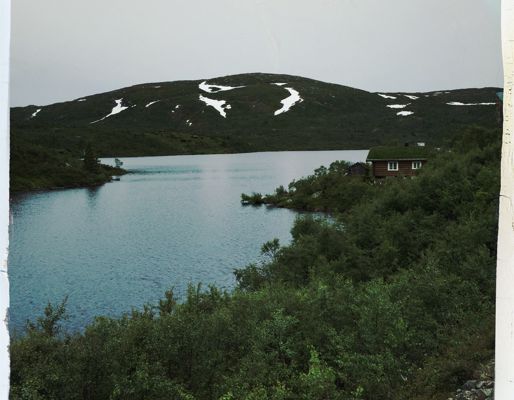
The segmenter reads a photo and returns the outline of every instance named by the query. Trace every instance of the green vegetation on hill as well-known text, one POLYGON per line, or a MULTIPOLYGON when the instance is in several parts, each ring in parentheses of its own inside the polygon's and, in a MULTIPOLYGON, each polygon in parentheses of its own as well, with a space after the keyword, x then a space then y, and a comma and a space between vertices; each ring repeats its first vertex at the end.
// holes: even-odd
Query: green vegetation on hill
POLYGON ((81 333, 69 334, 59 329, 65 308, 48 306, 43 317, 29 325, 25 336, 13 338, 11 346, 11 399, 149 399, 218 400, 241 399, 426 400, 445 399, 472 374, 479 364, 493 355, 494 327, 494 286, 501 131, 476 128, 455 133, 451 152, 440 152, 415 179, 393 179, 384 184, 370 187, 344 180, 337 193, 322 188, 330 182, 336 186, 345 179, 338 164, 316 173, 301 185, 321 187, 312 208, 323 208, 325 201, 342 213, 331 220, 300 217, 292 229, 292 244, 283 247, 276 239, 263 245, 263 262, 235 271, 239 285, 230 295, 213 287, 205 290, 192 286, 184 303, 177 303, 170 291, 158 305, 150 305, 119 318, 99 317, 81 333), (351 195, 355 184, 362 192, 351 195), (333 206, 339 195, 341 204, 333 206))
POLYGON ((143 84, 85 97, 82 102, 77 100, 43 106, 16 107, 11 110, 12 140, 25 139, 32 143, 56 149, 64 149, 76 155, 83 150, 85 141, 95 143, 100 156, 135 156, 287 150, 363 149, 382 144, 402 144, 406 142, 421 141, 431 145, 443 145, 460 127, 475 124, 490 128, 496 126, 498 110, 494 105, 469 107, 448 105, 449 102, 496 102, 497 88, 467 89, 416 94, 418 98, 413 100, 400 93, 394 93, 395 99, 385 99, 376 94, 348 87, 295 76, 256 73, 230 76, 212 79, 208 83, 245 87, 216 93, 207 93, 198 88, 201 81, 181 81, 143 84), (276 116, 274 112, 282 107, 281 100, 289 96, 286 86, 298 91, 303 101, 294 105, 289 111, 276 116), (226 110, 226 118, 200 100, 199 95, 215 100, 224 100, 232 107, 226 110), (93 123, 109 114, 119 98, 127 109, 100 121, 93 123), (398 109, 386 107, 395 104, 409 104, 405 109, 415 113, 406 117, 397 115, 398 109), (272 85, 282 81, 285 86, 272 85), (32 116, 37 109, 41 109, 36 116, 32 116))

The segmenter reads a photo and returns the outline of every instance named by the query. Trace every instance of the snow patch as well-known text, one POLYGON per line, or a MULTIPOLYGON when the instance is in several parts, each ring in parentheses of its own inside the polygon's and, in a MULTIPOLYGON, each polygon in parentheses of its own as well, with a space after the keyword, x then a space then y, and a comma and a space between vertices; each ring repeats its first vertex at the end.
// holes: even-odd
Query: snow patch
POLYGON ((445 103, 448 104, 446 105, 459 106, 470 106, 487 105, 495 105, 497 104, 493 102, 475 103, 470 103, 454 102, 445 103))
POLYGON ((180 107, 180 105, 176 105, 175 108, 175 109, 179 109, 180 107))
POLYGON ((202 95, 199 95, 199 99, 206 104, 206 105, 211 106, 217 110, 220 114, 222 116, 226 119, 226 109, 230 109, 232 107, 224 100, 217 100, 208 98, 202 95))
POLYGON ((87 100, 86 98, 80 98, 82 99, 78 99, 77 102, 83 102, 87 100))
POLYGON ((115 100, 116 105, 114 106, 109 114, 98 120, 92 122, 89 124, 93 124, 101 121, 111 116, 119 113, 129 108, 128 106, 122 106, 122 102, 123 100, 122 98, 120 99, 115 100))
POLYGON ((281 99, 282 106, 280 109, 275 111, 274 114, 275 116, 285 112, 289 111, 291 107, 295 105, 297 103, 303 102, 303 99, 300 97, 299 92, 294 89, 289 87, 285 87, 286 90, 289 91, 290 95, 286 98, 282 100, 281 99))
POLYGON ((32 114, 30 118, 32 119, 32 118, 36 117, 36 115, 41 111, 41 107, 40 109, 38 109, 33 113, 32 114))
POLYGON ((218 92, 231 90, 246 87, 244 86, 239 86, 235 87, 211 84, 207 84, 207 83, 208 82, 204 81, 203 82, 199 84, 199 89, 203 90, 204 92, 211 93, 216 93, 218 92))
POLYGON ((408 116, 414 114, 414 112, 410 111, 401 111, 397 113, 397 115, 402 116, 408 116))
POLYGON ((146 107, 144 108, 147 108, 156 103, 160 101, 161 100, 159 100, 150 102, 144 106, 146 107))
POLYGON ((159 85, 155 86, 153 87, 155 88, 161 88, 161 86, 159 85))
POLYGON ((415 100, 419 98, 418 96, 410 95, 403 95, 406 97, 412 100, 415 100))
POLYGON ((396 99, 397 97, 384 94, 376 93, 383 98, 388 99, 396 99))
POLYGON ((388 108, 399 109, 405 108, 406 107, 410 105, 412 103, 407 103, 409 104, 397 104, 387 105, 388 108))
POLYGON ((286 85, 286 83, 273 83, 273 85, 282 86, 286 85))

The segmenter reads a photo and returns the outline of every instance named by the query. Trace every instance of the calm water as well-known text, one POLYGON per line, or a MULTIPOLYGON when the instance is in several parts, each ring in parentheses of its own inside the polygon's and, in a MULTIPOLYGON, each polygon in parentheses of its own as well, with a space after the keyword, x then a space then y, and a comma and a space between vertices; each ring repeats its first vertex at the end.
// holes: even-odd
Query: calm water
POLYGON ((229 289, 234 286, 233 270, 259 260, 261 244, 276 237, 284 244, 290 240, 289 232, 296 214, 290 210, 247 207, 240 206, 240 193, 245 192, 270 192, 280 185, 286 185, 292 180, 312 173, 314 169, 336 160, 363 161, 368 151, 321 151, 317 152, 278 152, 220 155, 124 158, 124 167, 132 172, 116 181, 95 189, 73 189, 17 195, 11 201, 12 224, 10 228, 9 270, 11 289, 10 328, 19 330, 27 320, 40 316, 47 301, 60 302, 67 294, 69 319, 66 325, 72 329, 81 329, 96 315, 115 316, 149 302, 154 303, 161 298, 166 289, 173 287, 178 296, 182 296, 189 283, 213 284, 229 289))

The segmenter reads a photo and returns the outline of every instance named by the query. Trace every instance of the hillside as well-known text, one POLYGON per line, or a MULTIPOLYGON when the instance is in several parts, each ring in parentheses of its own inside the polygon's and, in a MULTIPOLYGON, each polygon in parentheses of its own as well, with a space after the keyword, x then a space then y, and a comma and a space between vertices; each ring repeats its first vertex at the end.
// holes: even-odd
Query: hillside
POLYGON ((295 76, 256 73, 223 77, 207 80, 148 83, 45 106, 16 107, 11 110, 12 143, 31 143, 80 155, 87 142, 93 142, 100 156, 132 156, 237 152, 275 150, 356 149, 381 144, 393 144, 408 141, 422 141, 435 145, 443 143, 462 126, 473 124, 489 127, 498 125, 498 109, 496 105, 496 88, 470 89, 423 93, 372 93, 348 87, 295 76))

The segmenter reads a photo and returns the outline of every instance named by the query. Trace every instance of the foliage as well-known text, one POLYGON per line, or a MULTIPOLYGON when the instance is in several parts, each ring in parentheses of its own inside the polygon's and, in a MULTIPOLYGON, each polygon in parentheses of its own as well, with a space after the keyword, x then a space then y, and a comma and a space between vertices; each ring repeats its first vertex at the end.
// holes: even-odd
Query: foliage
MULTIPOLYGON (((54 307, 25 335, 11 340, 12 399, 246 399, 423 400, 447 398, 448 393, 473 375, 474 368, 493 355, 494 292, 500 131, 472 129, 462 132, 451 151, 443 151, 413 179, 394 179, 381 186, 357 180, 355 186, 363 189, 358 199, 336 209, 343 211, 334 218, 299 217, 292 230, 293 242, 283 247, 276 239, 263 245, 264 261, 236 271, 238 287, 232 294, 214 288, 190 287, 185 302, 178 303, 170 290, 156 307, 150 305, 118 318, 99 317, 81 333, 72 335, 54 330, 58 313, 54 307)), ((337 164, 291 186, 302 192, 323 190, 308 206, 314 208, 333 207, 336 197, 326 182, 345 188, 354 187, 341 172, 345 166, 337 164)))
POLYGON ((273 194, 263 195, 257 192, 251 195, 241 194, 241 201, 242 205, 260 205, 265 204, 270 206, 291 208, 306 211, 319 211, 337 213, 343 213, 357 204, 365 197, 371 196, 376 190, 368 176, 352 176, 347 174, 350 164, 344 161, 335 161, 327 168, 323 166, 315 170, 314 174, 290 183, 287 190, 282 186, 278 187, 273 194))
POLYGON ((259 193, 255 193, 255 192, 250 195, 245 194, 241 194, 241 203, 244 205, 258 205, 263 204, 263 199, 261 194, 259 193))
POLYGON ((91 143, 88 143, 86 147, 84 152, 83 165, 84 169, 89 172, 94 173, 98 172, 100 163, 95 151, 91 143))
POLYGON ((10 192, 69 187, 92 186, 99 185, 109 181, 113 175, 123 175, 126 171, 122 169, 99 164, 97 158, 92 151, 86 152, 87 157, 83 161, 64 150, 60 151, 47 148, 22 141, 14 140, 11 146, 10 159, 10 192))

